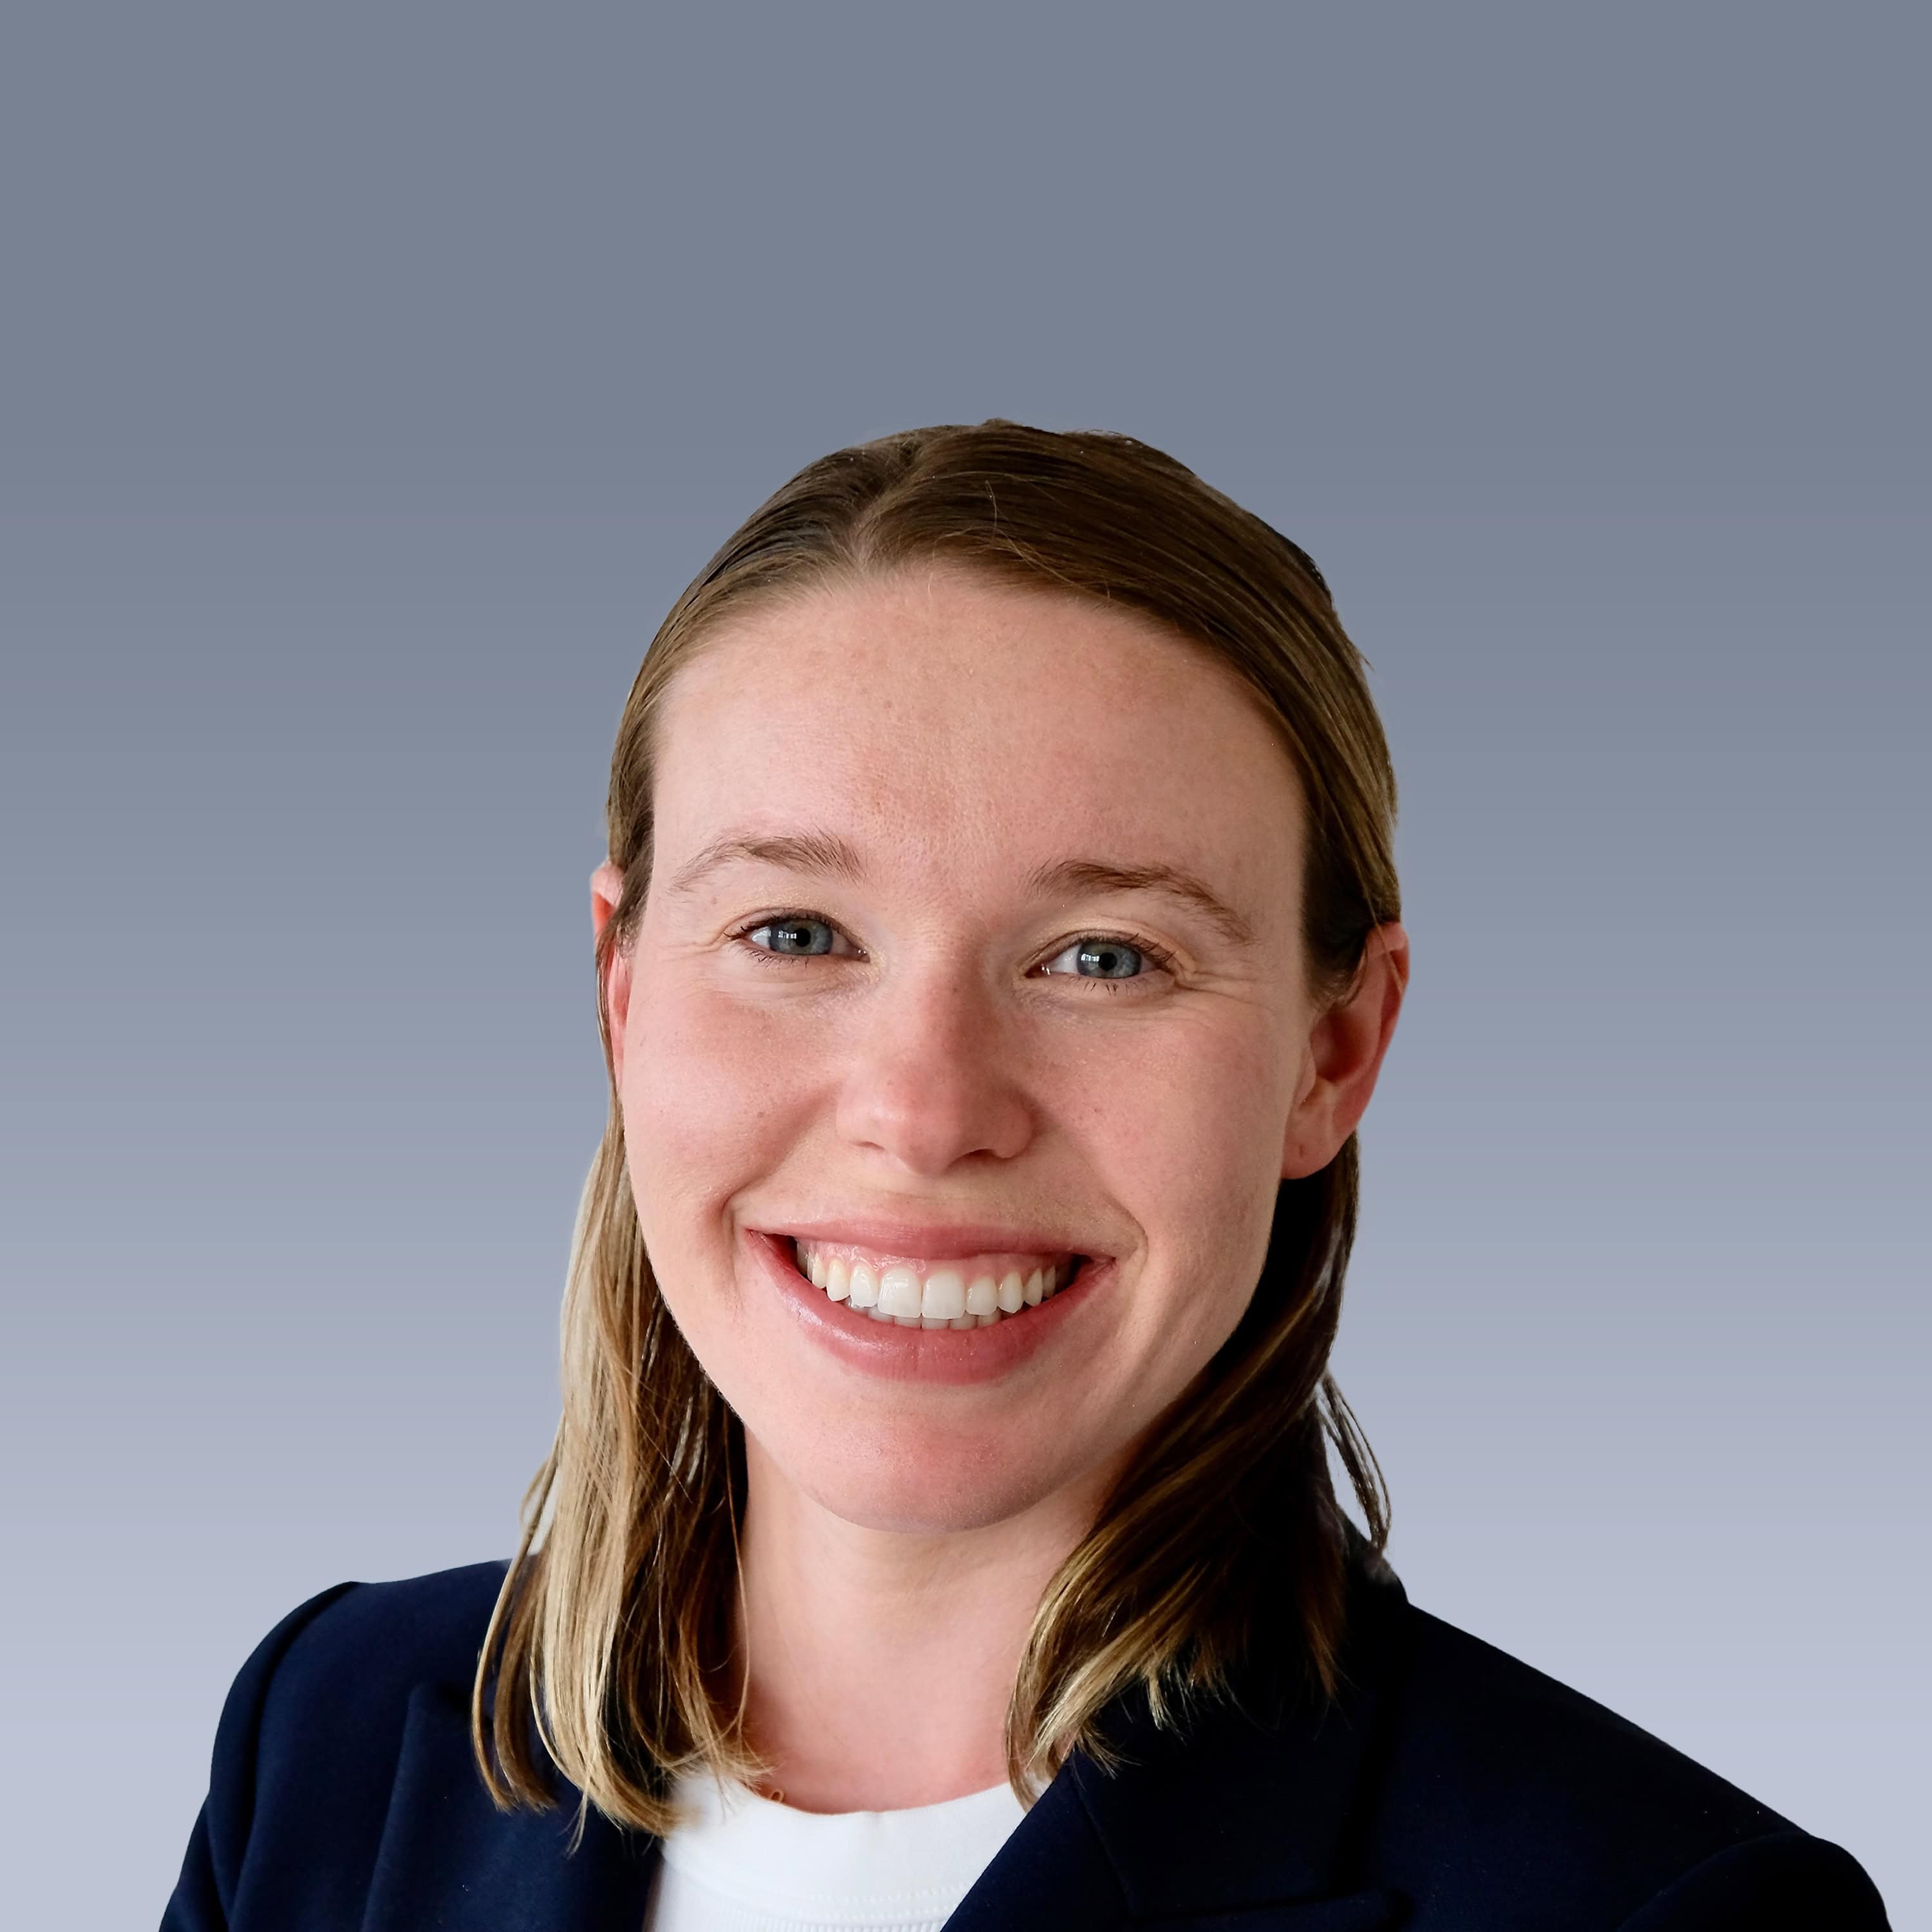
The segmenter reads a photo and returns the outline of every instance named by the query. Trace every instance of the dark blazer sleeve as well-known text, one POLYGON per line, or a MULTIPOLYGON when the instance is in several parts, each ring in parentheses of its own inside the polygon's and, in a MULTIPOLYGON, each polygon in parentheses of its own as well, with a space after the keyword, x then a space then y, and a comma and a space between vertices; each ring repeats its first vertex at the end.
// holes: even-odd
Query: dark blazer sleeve
POLYGON ((1794 1828, 1775 1832, 1732 1846, 1705 1860, 1670 1885, 1625 1922, 1619 1932, 1888 1932, 1885 1908, 1875 1887, 1858 1862, 1840 1847, 1794 1828))
POLYGON ((263 1638, 237 1675, 224 1704, 213 1750, 209 1792, 193 1829, 178 1882, 162 1919, 162 1932, 225 1932, 232 1915, 253 1821, 260 1738, 271 1684, 292 1644, 324 1610, 358 1586, 346 1582, 319 1594, 292 1611, 263 1638))

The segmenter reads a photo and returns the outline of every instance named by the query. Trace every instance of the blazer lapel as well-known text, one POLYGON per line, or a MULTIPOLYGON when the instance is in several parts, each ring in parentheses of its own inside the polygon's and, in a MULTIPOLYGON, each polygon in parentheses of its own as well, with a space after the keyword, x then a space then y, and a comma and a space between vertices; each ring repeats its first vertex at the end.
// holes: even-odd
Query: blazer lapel
POLYGON ((573 1850, 577 1792, 566 1785, 563 1802, 552 1811, 498 1811, 482 1784, 472 1756, 466 1705, 448 1686, 421 1684, 412 1694, 386 1823, 362 1922, 364 1932, 499 1932, 508 1925, 525 1932, 635 1932, 642 1926, 656 1840, 621 1831, 593 1810, 586 1820, 581 1843, 573 1850))
POLYGON ((1106 1730, 1127 1760, 1111 1774, 1078 1753, 1066 1765, 948 1923, 948 1932, 1060 1932, 1148 1918, 1183 1923, 1192 1932, 1377 1932, 1400 1923, 1406 1901, 1386 1891, 1355 1889, 1348 1869, 1348 1832, 1386 1675, 1395 1660, 1406 1600, 1390 1572, 1374 1580, 1359 1574, 1352 1590, 1346 1681, 1340 1697, 1327 1706, 1277 1690, 1265 1667, 1247 1674, 1233 1700, 1197 1710, 1178 1735, 1156 1728, 1142 1698, 1126 1698, 1110 1713, 1106 1730))
POLYGON ((1093 1932, 1120 1924, 1126 1913, 1127 1903, 1112 1862, 1072 1780, 1064 1769, 1027 1814, 946 1923, 946 1932, 1093 1932))

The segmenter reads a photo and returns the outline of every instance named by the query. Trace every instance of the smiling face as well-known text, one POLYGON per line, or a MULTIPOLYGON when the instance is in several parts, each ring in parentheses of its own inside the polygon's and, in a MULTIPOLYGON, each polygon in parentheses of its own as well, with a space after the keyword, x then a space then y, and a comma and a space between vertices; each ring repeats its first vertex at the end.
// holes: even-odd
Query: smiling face
MULTIPOLYGON (((1256 696, 1209 653, 1131 612, 964 574, 924 572, 825 586, 732 621, 675 676, 658 722, 652 880, 632 949, 616 958, 608 989, 616 1075, 640 1228, 661 1290, 694 1353, 770 1461, 801 1490, 852 1523, 926 1531, 985 1526, 1101 1479, 1205 1365, 1244 1312, 1264 1259, 1278 1181, 1332 1158, 1367 1097, 1329 1081, 1300 936, 1302 806, 1295 771, 1256 696)), ((598 877, 605 916, 618 883, 607 866, 598 877)))

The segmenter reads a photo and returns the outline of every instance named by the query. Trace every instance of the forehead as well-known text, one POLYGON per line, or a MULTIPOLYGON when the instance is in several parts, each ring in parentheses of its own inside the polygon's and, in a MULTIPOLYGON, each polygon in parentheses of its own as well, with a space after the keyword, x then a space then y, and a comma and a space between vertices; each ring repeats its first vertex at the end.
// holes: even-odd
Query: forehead
POLYGON ((1012 586, 957 572, 924 572, 824 586, 735 617, 704 640, 669 684, 656 724, 654 814, 659 861, 729 830, 826 824, 914 860, 968 868, 1107 844, 1131 862, 1212 862, 1228 884, 1271 896, 1299 860, 1300 790, 1290 758, 1258 694, 1210 651, 1144 616, 1083 596, 1012 586))

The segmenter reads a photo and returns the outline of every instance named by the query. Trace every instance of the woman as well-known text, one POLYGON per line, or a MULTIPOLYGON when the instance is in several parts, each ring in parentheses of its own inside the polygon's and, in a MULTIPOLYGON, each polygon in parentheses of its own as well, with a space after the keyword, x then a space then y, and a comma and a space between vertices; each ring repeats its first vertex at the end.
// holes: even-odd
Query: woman
POLYGON ((1395 785, 1360 661, 1308 556, 1168 458, 1129 440, 990 424, 896 436, 813 464, 755 514, 678 601, 646 655, 620 728, 592 912, 611 1113, 579 1217, 564 1319, 564 1415, 514 1562, 382 1586, 344 1586, 294 1612, 244 1667, 221 1720, 212 1790, 166 1924, 188 1928, 1088 1928, 1142 1918, 1222 1928, 1882 1927, 1882 1906, 1856 1864, 1606 1711, 1412 1607, 1380 1556, 1387 1519, 1375 1464, 1326 1368, 1356 1218, 1357 1130, 1391 1038, 1409 970, 1390 850, 1395 785), (1367 1528, 1353 1528, 1330 1487, 1333 1449, 1367 1528))

